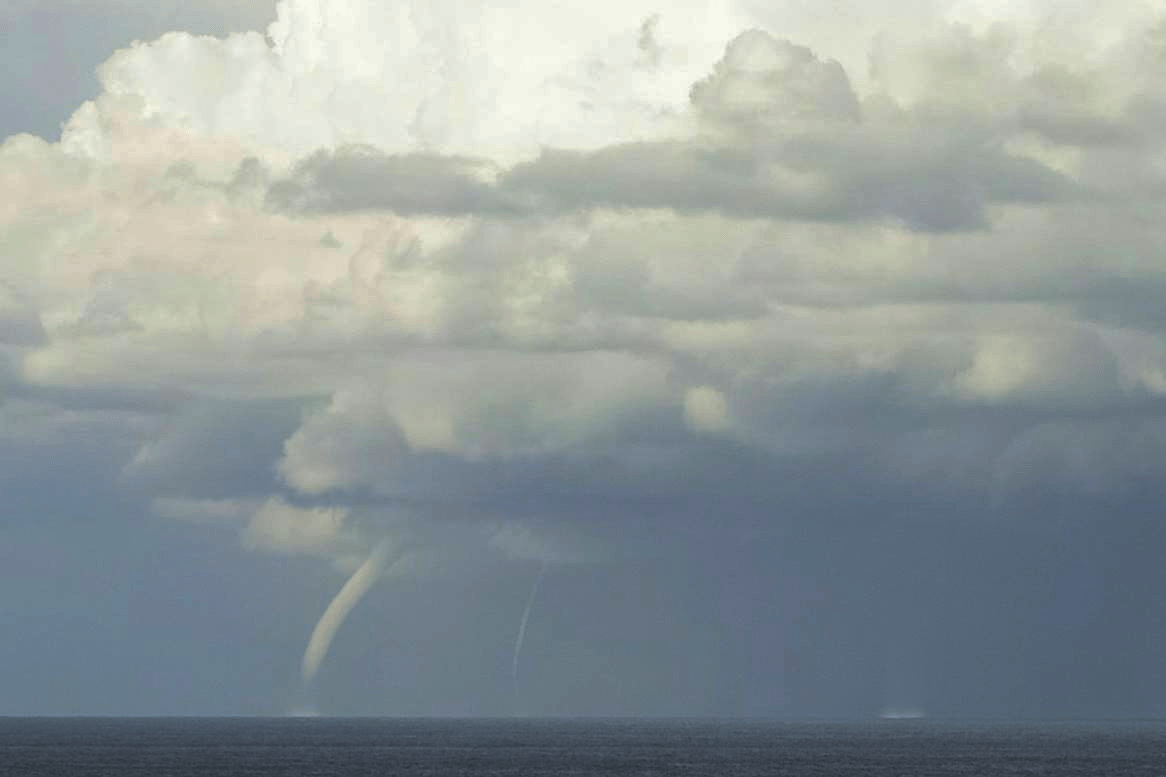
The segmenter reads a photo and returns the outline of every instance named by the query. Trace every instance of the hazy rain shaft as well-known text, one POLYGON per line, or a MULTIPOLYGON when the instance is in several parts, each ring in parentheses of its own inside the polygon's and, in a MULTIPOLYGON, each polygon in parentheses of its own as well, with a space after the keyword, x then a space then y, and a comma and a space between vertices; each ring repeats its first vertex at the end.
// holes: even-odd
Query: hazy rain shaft
MULTIPOLYGON (((852 2, 535 3, 282 0, 265 31, 129 37, 98 69, 101 91, 52 130, 9 136, 0 147, 0 564, 0 624, 30 640, 4 647, 9 712, 232 714, 288 710, 307 686, 325 714, 510 714, 592 715, 1104 715, 1166 715, 1166 672, 1152 647, 1166 639, 1161 611, 1166 400, 1166 212, 1166 19, 1153 3, 852 2), (556 584, 552 603, 529 578, 534 563, 556 584), (308 605, 340 590, 313 628, 308 605), (74 660, 75 629, 86 630, 87 661, 74 660), (539 649, 522 649, 535 607, 539 649), (390 572, 386 596, 363 597, 390 572)), ((258 4, 192 3, 221 32, 253 20, 258 4)), ((0 94, 49 93, 52 70, 40 81, 0 76, 0 94)), ((65 41, 88 33, 54 0, 65 41)), ((26 3, 0 10, 0 22, 34 24, 26 3)), ((101 0, 129 25, 139 12, 133 1, 101 0)))

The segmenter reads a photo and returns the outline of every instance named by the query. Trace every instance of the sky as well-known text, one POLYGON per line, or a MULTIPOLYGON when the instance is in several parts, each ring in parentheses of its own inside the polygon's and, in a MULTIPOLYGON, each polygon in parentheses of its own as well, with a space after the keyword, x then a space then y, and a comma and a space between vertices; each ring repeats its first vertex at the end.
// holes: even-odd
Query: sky
POLYGON ((0 14, 0 695, 0 715, 669 715, 815 717, 1165 717, 1166 375, 1166 18, 1151 2, 779 1, 293 0, 267 1, 7 0, 0 14))

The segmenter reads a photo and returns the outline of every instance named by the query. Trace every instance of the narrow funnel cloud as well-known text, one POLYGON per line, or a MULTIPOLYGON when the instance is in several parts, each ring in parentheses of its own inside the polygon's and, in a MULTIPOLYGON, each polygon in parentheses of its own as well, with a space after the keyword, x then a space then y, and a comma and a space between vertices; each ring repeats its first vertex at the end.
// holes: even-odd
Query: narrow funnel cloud
POLYGON ((528 622, 541 583, 546 571, 546 564, 544 560, 532 585, 520 622, 514 647, 512 665, 512 678, 516 699, 518 694, 518 678, 520 658, 528 622))
POLYGON ((380 576, 388 557, 389 543, 382 542, 353 574, 339 591, 324 612, 313 630, 302 660, 302 675, 305 686, 311 683, 324 659, 337 632, 355 606, 363 597, 380 576))

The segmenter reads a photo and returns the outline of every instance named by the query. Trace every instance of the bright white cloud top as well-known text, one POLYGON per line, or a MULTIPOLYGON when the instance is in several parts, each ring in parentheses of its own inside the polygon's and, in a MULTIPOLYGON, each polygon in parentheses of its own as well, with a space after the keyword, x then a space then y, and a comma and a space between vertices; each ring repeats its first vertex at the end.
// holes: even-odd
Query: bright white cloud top
MULTIPOLYGON (((886 17, 883 3, 688 3, 400 2, 283 0, 270 30, 218 39, 176 33, 114 53, 100 71, 105 92, 73 115, 59 144, 17 135, 0 146, 0 441, 10 449, 84 427, 137 451, 123 463, 121 486, 154 501, 159 514, 237 523, 245 543, 275 552, 318 554, 349 570, 388 537, 406 544, 414 572, 484 553, 557 563, 615 552, 577 514, 586 499, 684 495, 715 483, 717 445, 771 456, 776 480, 789 462, 842 453, 860 458, 868 476, 899 486, 940 482, 997 510, 1036 479, 1071 489, 1107 489, 1161 467, 1166 366, 1163 198, 1166 183, 1166 24, 1147 5, 1087 3, 1056 9, 906 3, 886 17), (1114 437, 1136 428, 1136 452, 1114 456, 1114 437)), ((376 579, 367 561, 350 604, 376 579)), ((309 661, 314 675, 327 639, 309 661)))

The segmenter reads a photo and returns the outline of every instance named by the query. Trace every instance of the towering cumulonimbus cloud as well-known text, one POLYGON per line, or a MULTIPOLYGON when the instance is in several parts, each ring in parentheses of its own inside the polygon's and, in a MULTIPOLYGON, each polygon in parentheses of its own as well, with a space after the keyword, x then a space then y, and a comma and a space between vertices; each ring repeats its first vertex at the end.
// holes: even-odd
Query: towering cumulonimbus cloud
POLYGON ((591 147, 679 129, 667 117, 683 109, 689 86, 716 60, 724 41, 749 23, 735 4, 703 0, 659 17, 650 53, 643 46, 644 25, 659 9, 647 0, 605 7, 573 1, 552 6, 528 1, 503 6, 482 2, 398 0, 394 2, 283 0, 266 36, 251 32, 220 40, 177 33, 118 52, 100 70, 107 94, 78 113, 65 131, 64 144, 73 150, 105 156, 110 150, 108 131, 113 114, 129 108, 152 122, 200 134, 235 138, 254 148, 275 148, 298 155, 350 143, 367 143, 389 151, 424 149, 510 160, 537 152, 542 145, 591 147))
MULTIPOLYGON (((875 450, 873 468, 908 478, 957 453, 958 432, 930 425, 993 405, 1095 409, 1161 395, 1166 365, 1155 316, 1157 226, 1137 215, 1159 185, 1153 164, 1160 90, 1147 6, 1128 2, 1097 16, 1105 33, 1076 47, 1098 3, 1051 15, 1032 3, 1007 11, 980 3, 850 3, 842 26, 795 3, 711 2, 674 13, 647 3, 449 3, 283 0, 269 31, 216 39, 175 33, 119 51, 100 70, 105 93, 73 115, 59 145, 22 135, 0 148, 0 165, 10 196, 0 208, 10 247, 0 274, 0 332, 6 393, 150 407, 169 416, 143 431, 125 480, 154 498, 269 500, 280 487, 344 511, 352 494, 466 505, 539 482, 555 493, 663 493, 661 461, 680 473, 708 472, 705 447, 731 440, 784 456, 875 450), (215 470, 194 404, 265 425, 241 458, 281 477, 237 494, 193 482, 215 470)), ((1000 429, 984 435, 977 463, 950 469, 998 488, 1037 451, 1000 429)), ((263 548, 297 548, 293 532, 264 538, 263 548)))
POLYGON ((312 632, 302 660, 302 677, 306 686, 311 684, 326 656, 336 634, 353 609, 379 579, 389 558, 392 548, 388 542, 380 542, 341 588, 325 610, 312 632))
MULTIPOLYGON (((1004 17, 1024 31, 1047 30, 1046 13, 1034 7, 986 11, 982 4, 917 0, 889 13, 883 3, 863 2, 847 7, 847 24, 837 24, 835 14, 806 13, 800 2, 756 3, 745 0, 702 0, 673 12, 647 0, 624 3, 509 3, 397 0, 393 2, 282 0, 266 36, 252 32, 219 39, 175 33, 116 52, 100 69, 106 93, 80 109, 64 129, 65 148, 100 158, 141 151, 118 139, 128 120, 232 141, 286 162, 322 148, 365 143, 390 153, 419 150, 488 158, 505 164, 532 157, 544 147, 594 149, 630 141, 688 137, 695 129, 688 109, 691 93, 722 57, 726 43, 745 31, 763 29, 843 64, 852 81, 917 97, 921 81, 913 40, 943 31, 945 23, 965 21, 982 30, 1004 17)), ((1133 4, 1101 13, 1101 3, 1085 3, 1078 14, 1059 13, 1057 40, 1072 41, 1079 56, 1087 56, 1116 37, 1137 10, 1133 4)), ((836 86, 828 80, 803 85, 824 100, 836 86)), ((1041 56, 1022 40, 1007 57, 1041 56)), ((751 109, 757 115, 787 109, 773 103, 751 109)))
MULTIPOLYGON (((284 0, 269 31, 216 39, 175 33, 119 51, 100 70, 105 93, 73 115, 59 145, 20 135, 0 148, 6 251, 0 273, 0 365, 5 395, 149 408, 163 417, 125 428, 141 438, 124 480, 153 498, 268 500, 280 488, 344 511, 353 494, 465 505, 540 482, 567 496, 601 488, 660 494, 661 461, 680 472, 707 472, 705 447, 732 441, 786 457, 872 450, 873 467, 898 477, 931 468, 930 445, 958 460, 955 431, 930 427, 996 405, 1088 412, 1154 400, 1164 392, 1166 369, 1156 310, 1158 223, 1141 217, 1161 185, 1156 166, 1160 61, 1146 4, 1125 2, 1099 16, 1105 34, 1077 48, 1098 2, 1050 15, 1033 2, 1007 11, 982 3, 851 3, 843 26, 796 3, 711 2, 674 13, 646 1, 507 4, 284 0), (195 404, 262 421, 265 431, 240 460, 261 461, 279 482, 199 485, 214 470, 195 404)), ((983 439, 977 465, 950 468, 983 485, 1021 482, 995 471, 1043 455, 998 429, 983 439)), ((297 547, 270 536, 264 548, 297 547)))

